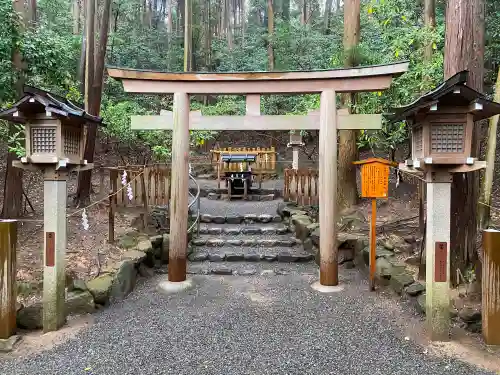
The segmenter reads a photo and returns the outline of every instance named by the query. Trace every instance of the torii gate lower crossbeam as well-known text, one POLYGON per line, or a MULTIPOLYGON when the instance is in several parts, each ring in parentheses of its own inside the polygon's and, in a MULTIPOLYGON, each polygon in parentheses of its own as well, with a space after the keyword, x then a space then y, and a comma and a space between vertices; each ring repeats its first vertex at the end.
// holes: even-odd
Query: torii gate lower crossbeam
POLYGON ((321 93, 319 124, 320 135, 319 202, 320 230, 320 285, 326 287, 325 292, 338 285, 338 266, 336 240, 337 132, 338 127, 336 104, 336 92, 380 91, 389 88, 393 77, 406 72, 408 68, 407 62, 390 65, 311 72, 195 73, 175 73, 153 72, 112 68, 108 69, 109 76, 123 80, 125 91, 148 93, 174 93, 174 107, 172 119, 173 138, 172 143, 172 186, 171 190, 169 271, 168 276, 170 282, 182 282, 186 280, 187 219, 188 215, 188 170, 190 121, 189 102, 189 95, 204 94, 282 94, 321 93))

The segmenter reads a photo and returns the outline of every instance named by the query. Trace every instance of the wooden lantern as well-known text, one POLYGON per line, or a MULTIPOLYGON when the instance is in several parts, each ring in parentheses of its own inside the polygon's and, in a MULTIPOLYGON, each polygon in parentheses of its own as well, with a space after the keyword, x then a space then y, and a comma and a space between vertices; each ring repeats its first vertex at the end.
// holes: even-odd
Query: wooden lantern
POLYGON ((290 132, 290 139, 288 145, 288 147, 292 147, 303 146, 304 144, 302 138, 302 134, 301 136, 300 131, 296 131, 298 132, 290 132))
POLYGON ((25 86, 23 97, 9 109, 0 112, 0 118, 24 124, 25 128, 25 145, 26 155, 20 159, 22 164, 58 164, 63 166, 68 165, 84 165, 88 164, 84 158, 84 151, 85 145, 84 128, 87 123, 101 124, 101 118, 87 114, 84 110, 65 99, 36 88, 25 86))
POLYGON ((354 162, 354 164, 361 166, 361 196, 364 198, 388 198, 388 190, 389 170, 391 166, 396 168, 397 163, 387 160, 379 158, 370 158, 368 159, 354 162))
POLYGON ((476 162, 472 155, 472 142, 475 122, 492 116, 500 111, 500 104, 490 101, 482 94, 474 90, 466 85, 468 72, 463 71, 450 78, 433 91, 421 97, 409 105, 397 109, 393 120, 405 120, 411 130, 411 159, 406 161, 406 166, 424 170, 425 165, 449 166, 451 168, 462 165, 472 165, 476 162))

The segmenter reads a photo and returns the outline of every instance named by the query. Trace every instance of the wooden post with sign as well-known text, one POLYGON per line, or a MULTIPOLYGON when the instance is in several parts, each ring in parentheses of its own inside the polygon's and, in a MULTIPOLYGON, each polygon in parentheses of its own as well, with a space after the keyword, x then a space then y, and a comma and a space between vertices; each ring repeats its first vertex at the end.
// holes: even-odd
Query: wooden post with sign
POLYGON ((17 294, 16 283, 16 253, 17 231, 17 222, 13 220, 2 220, 0 223, 0 269, 2 270, 0 276, 0 340, 8 340, 16 331, 16 298, 17 294))
POLYGON ((397 163, 387 160, 379 158, 370 158, 368 159, 354 162, 354 164, 361 165, 361 196, 364 198, 372 198, 372 204, 370 228, 370 252, 369 263, 370 277, 369 281, 370 285, 370 290, 375 290, 376 250, 376 198, 388 198, 388 189, 389 167, 397 167, 397 163))
POLYGON ((482 328, 484 340, 487 345, 500 345, 500 231, 492 229, 486 229, 483 233, 483 262, 482 285, 482 328))

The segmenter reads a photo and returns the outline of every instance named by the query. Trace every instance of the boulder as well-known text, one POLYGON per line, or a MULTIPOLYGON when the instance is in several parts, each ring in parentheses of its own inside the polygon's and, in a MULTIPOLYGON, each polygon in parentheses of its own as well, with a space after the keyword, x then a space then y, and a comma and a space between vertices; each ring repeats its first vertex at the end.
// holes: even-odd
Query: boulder
POLYGON ((153 250, 153 246, 152 242, 148 239, 144 239, 139 241, 136 248, 137 250, 148 254, 152 254, 153 250))
POLYGON ((153 277, 155 274, 154 269, 147 266, 143 263, 141 263, 138 268, 138 272, 141 277, 153 277))
POLYGON ((134 264, 137 264, 141 262, 146 259, 147 254, 143 252, 138 250, 126 250, 122 255, 122 259, 127 259, 131 260, 134 264))
POLYGON ((67 314, 77 314, 92 313, 95 311, 95 307, 94 300, 92 295, 88 290, 83 292, 69 292, 66 297, 66 308, 67 314))
POLYGON ((133 261, 127 259, 120 262, 115 275, 114 276, 110 293, 110 298, 119 300, 124 298, 134 289, 137 277, 137 271, 133 261))
POLYGON ((311 219, 307 216, 303 215, 295 215, 297 216, 292 216, 292 223, 295 227, 295 233, 296 237, 302 241, 303 241, 309 236, 310 232, 311 231, 307 228, 312 223, 311 219))
POLYGON ((169 238, 169 234, 163 234, 163 238, 160 256, 159 257, 162 261, 164 263, 168 263, 169 255, 169 247, 170 243, 169 238))
POLYGON ((364 230, 368 228, 368 224, 366 219, 362 212, 361 212, 355 208, 349 208, 341 212, 340 217, 338 224, 342 231, 349 231, 364 230))
POLYGON ((415 306, 418 312, 425 315, 426 311, 426 294, 424 293, 422 294, 420 294, 416 299, 416 304, 415 306))
POLYGON ((118 238, 117 242, 117 246, 121 248, 127 249, 131 249, 136 247, 140 240, 147 238, 145 235, 137 231, 129 231, 118 238))
POLYGON ((406 289, 406 293, 411 296, 415 296, 419 295, 424 292, 425 292, 425 286, 419 282, 414 282, 413 284, 409 285, 406 289))
POLYGON ((282 217, 288 217, 292 215, 290 215, 290 211, 291 209, 295 209, 298 207, 294 204, 285 202, 280 202, 278 205, 277 210, 277 214, 282 217))
POLYGON ((24 307, 17 312, 16 322, 18 327, 26 329, 31 330, 41 329, 43 327, 42 318, 43 307, 42 302, 37 302, 33 304, 25 307, 24 307))
POLYGON ((303 247, 305 251, 311 254, 313 254, 315 253, 314 249, 314 245, 311 239, 312 238, 306 238, 303 242, 303 247))
POLYGON ((467 323, 472 323, 476 322, 481 321, 481 311, 479 308, 465 307, 459 311, 458 315, 460 319, 467 323))
POLYGON ((312 241, 312 242, 315 246, 319 247, 320 239, 320 231, 319 227, 318 227, 310 233, 310 237, 312 241))
MULTIPOLYGON (((378 246, 376 248, 376 257, 377 259, 383 257, 387 258, 388 257, 393 257, 394 253, 382 247, 378 246)), ((362 250, 362 254, 365 264, 369 264, 370 253, 370 249, 368 245, 362 250)))
POLYGON ((410 252, 412 249, 412 245, 406 241, 405 240, 405 239, 395 234, 390 234, 390 235, 382 240, 383 245, 386 249, 397 252, 410 252))
POLYGON ((0 353, 7 353, 12 351, 17 343, 21 340, 21 336, 17 335, 13 335, 6 339, 0 339, 0 353))
POLYGON ((87 291, 88 289, 84 280, 79 279, 75 279, 74 281, 73 279, 73 290, 78 291, 87 291))
POLYGON ((380 280, 382 284, 386 284, 386 282, 384 281, 390 280, 392 275, 391 272, 391 264, 384 258, 378 258, 376 261, 376 268, 375 273, 378 279, 380 280))
POLYGON ((94 299, 95 303, 99 304, 104 305, 108 303, 111 289, 113 281, 113 274, 103 274, 87 282, 87 287, 89 291, 92 295, 94 299))
POLYGON ((149 238, 149 239, 151 242, 153 248, 156 248, 161 247, 162 243, 163 236, 160 234, 161 235, 156 235, 149 238))
POLYGON ((406 287, 414 283, 414 279, 413 276, 408 273, 404 272, 400 273, 394 274, 391 275, 390 284, 392 288, 396 293, 401 294, 405 288, 406 287))
POLYGON ((387 261, 390 263, 391 267, 391 272, 392 274, 396 274, 401 273, 406 271, 406 267, 404 263, 399 262, 397 258, 393 257, 386 257, 387 261))

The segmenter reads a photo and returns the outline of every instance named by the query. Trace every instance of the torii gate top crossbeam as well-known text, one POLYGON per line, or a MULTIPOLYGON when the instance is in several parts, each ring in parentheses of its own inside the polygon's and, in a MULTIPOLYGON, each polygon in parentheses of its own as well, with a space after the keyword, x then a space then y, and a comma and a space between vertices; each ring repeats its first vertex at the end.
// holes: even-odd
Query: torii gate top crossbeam
POLYGON ((333 90, 340 92, 377 91, 387 89, 390 85, 393 78, 402 74, 408 70, 408 61, 393 64, 330 70, 281 72, 242 72, 220 73, 177 73, 139 70, 123 68, 108 67, 108 76, 121 80, 126 92, 171 94, 177 92, 192 94, 286 94, 319 93, 326 90, 333 90))

